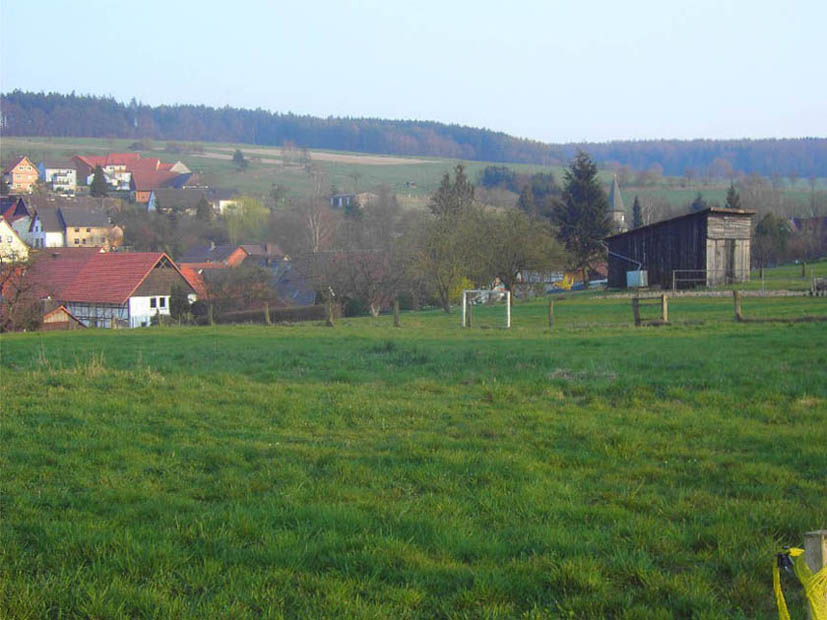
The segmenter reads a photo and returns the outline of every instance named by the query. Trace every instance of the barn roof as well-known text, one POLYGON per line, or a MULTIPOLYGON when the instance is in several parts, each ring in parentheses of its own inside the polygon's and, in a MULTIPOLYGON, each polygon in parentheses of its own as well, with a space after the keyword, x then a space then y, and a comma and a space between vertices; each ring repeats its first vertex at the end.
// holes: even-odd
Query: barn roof
POLYGON ((705 216, 709 214, 731 215, 750 217, 757 212, 749 210, 739 210, 717 207, 710 207, 705 209, 662 220, 643 226, 609 236, 604 239, 608 241, 632 235, 638 234, 642 231, 647 231, 663 225, 681 220, 705 216))

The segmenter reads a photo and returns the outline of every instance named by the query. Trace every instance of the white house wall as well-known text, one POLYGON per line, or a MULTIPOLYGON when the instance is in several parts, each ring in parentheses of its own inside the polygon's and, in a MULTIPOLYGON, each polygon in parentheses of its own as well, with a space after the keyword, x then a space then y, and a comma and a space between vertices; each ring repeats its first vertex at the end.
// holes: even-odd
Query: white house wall
POLYGON ((130 327, 150 326, 152 317, 158 314, 167 316, 170 314, 169 309, 169 296, 155 295, 157 296, 137 297, 131 297, 129 300, 129 323, 130 327), (156 299, 156 308, 151 307, 151 300, 156 299), (164 300, 162 307, 160 300, 164 300))

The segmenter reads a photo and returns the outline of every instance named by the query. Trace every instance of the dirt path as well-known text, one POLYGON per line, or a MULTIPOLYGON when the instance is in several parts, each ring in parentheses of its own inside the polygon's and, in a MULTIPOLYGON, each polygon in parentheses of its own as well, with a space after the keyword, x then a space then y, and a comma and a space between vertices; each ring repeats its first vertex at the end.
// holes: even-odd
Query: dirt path
MULTIPOLYGON (((352 154, 344 154, 315 151, 310 151, 311 160, 368 165, 410 165, 428 163, 437 163, 436 161, 388 156, 352 154)), ((243 148, 244 155, 266 155, 282 157, 282 149, 277 147, 270 148, 243 148)), ((235 148, 227 147, 211 147, 212 151, 234 152, 235 148)), ((262 163, 276 160, 261 159, 262 163)))

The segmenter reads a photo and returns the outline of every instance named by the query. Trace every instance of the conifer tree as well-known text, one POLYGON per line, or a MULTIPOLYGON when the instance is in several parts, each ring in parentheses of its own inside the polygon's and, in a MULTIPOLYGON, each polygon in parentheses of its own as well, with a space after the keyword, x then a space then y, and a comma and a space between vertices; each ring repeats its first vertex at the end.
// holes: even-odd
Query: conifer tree
POLYGON ((710 206, 699 191, 696 197, 690 205, 690 211, 693 212, 701 211, 708 208, 710 206))
POLYGON ((108 193, 108 184, 106 180, 105 174, 101 166, 99 165, 95 167, 92 181, 90 185, 90 195, 94 197, 105 197, 108 193))
POLYGON ((632 228, 638 228, 643 226, 642 212, 639 198, 636 194, 633 205, 632 228))
POLYGON ((591 262, 602 257, 605 251, 602 241, 611 231, 608 199, 597 179, 597 166, 586 152, 579 151, 565 172, 565 184, 562 198, 555 206, 552 213, 552 219, 558 228, 558 236, 565 245, 568 252, 572 266, 583 271, 585 285, 588 281, 587 269, 591 262))
POLYGON ((733 184, 731 184, 727 192, 726 199, 726 208, 732 209, 736 210, 741 209, 741 204, 740 197, 733 184))
POLYGON ((445 173, 438 189, 433 195, 429 204, 429 208, 434 215, 441 217, 457 214, 473 203, 474 197, 474 187, 465 174, 463 164, 458 164, 455 168, 454 182, 452 182, 449 173, 445 173))
POLYGON ((236 149, 233 155, 232 159, 233 163, 237 168, 238 170, 242 171, 247 169, 249 162, 246 158, 243 153, 240 149, 236 149))
POLYGON ((207 200, 203 195, 197 204, 196 209, 196 219, 200 220, 204 222, 212 222, 214 215, 213 208, 207 200))

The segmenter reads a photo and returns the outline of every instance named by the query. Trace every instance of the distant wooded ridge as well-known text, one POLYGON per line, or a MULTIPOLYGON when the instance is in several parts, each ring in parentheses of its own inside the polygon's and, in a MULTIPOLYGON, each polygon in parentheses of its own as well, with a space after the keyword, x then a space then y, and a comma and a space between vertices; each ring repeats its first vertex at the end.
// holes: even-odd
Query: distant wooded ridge
POLYGON ((700 177, 728 170, 771 176, 827 177, 827 138, 708 140, 647 140, 573 144, 550 144, 513 137, 501 132, 436 122, 355 118, 328 118, 276 113, 260 109, 216 108, 200 105, 144 105, 133 100, 127 105, 109 97, 15 91, 0 95, 0 134, 9 136, 83 137, 227 142, 279 146, 287 142, 302 148, 341 150, 380 154, 441 157, 471 160, 549 165, 567 163, 579 149, 584 149, 601 165, 626 165, 638 170, 661 167, 663 174, 700 177))

